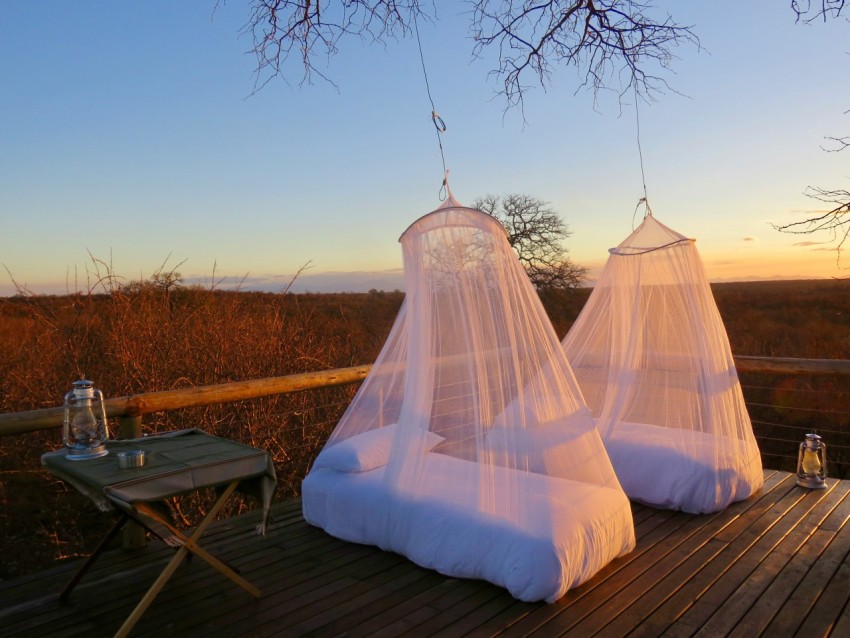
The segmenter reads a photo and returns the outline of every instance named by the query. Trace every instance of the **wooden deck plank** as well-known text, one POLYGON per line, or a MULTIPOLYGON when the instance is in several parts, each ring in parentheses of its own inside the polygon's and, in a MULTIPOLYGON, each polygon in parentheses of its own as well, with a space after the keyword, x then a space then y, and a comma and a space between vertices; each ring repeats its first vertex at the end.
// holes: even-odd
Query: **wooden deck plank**
MULTIPOLYGON (((311 557, 309 563, 299 562, 297 556, 293 557, 294 565, 268 561, 268 569, 253 575, 253 580, 264 593, 262 599, 245 604, 231 598, 215 608, 215 614, 204 619, 200 626, 201 631, 213 632, 242 624, 253 631, 282 614, 296 611, 320 598, 335 595, 358 582, 358 576, 376 569, 381 570, 399 562, 399 557, 364 546, 350 546, 337 540, 326 537, 330 542, 320 545, 320 553, 311 557)), ((320 531, 316 530, 317 535, 324 536, 320 531)))
MULTIPOLYGON (((782 474, 770 473, 766 478, 764 486, 759 494, 755 495, 748 500, 736 503, 723 512, 701 516, 692 516, 687 526, 679 535, 680 543, 687 543, 682 546, 686 551, 706 547, 702 560, 715 553, 713 546, 709 545, 714 534, 729 525, 734 524, 752 508, 764 503, 764 499, 775 497, 777 487, 781 485, 785 478, 782 474)), ((660 547, 656 550, 658 558, 666 556, 675 548, 665 543, 660 543, 660 547)), ((630 582, 640 576, 642 572, 634 574, 632 579, 627 582, 619 583, 611 595, 618 595, 621 590, 627 587, 630 582)), ((652 564, 644 565, 643 572, 652 568, 652 564)))
POLYGON ((637 547, 629 554, 614 561, 605 567, 593 578, 580 586, 567 592, 564 597, 551 605, 542 605, 533 610, 507 628, 501 635, 513 637, 529 635, 572 606, 580 604, 581 600, 592 595, 593 591, 600 587, 611 588, 629 580, 628 567, 650 560, 647 556, 656 546, 677 533, 689 520, 688 516, 671 512, 662 512, 658 518, 661 522, 653 527, 644 527, 642 535, 637 536, 637 547))
MULTIPOLYGON (((397 555, 335 539, 303 521, 298 500, 275 505, 275 524, 264 539, 252 533, 259 518, 257 512, 217 523, 201 541, 208 550, 232 564, 264 592, 260 600, 250 598, 200 560, 184 563, 136 627, 132 636, 314 636, 440 636, 444 638, 572 634, 577 635, 690 635, 702 629, 709 635, 755 636, 794 635, 850 635, 850 481, 842 481, 819 493, 801 493, 788 473, 765 472, 765 488, 756 496, 716 514, 696 516, 633 505, 638 546, 634 552, 609 564, 595 577, 554 604, 518 602, 498 587, 481 581, 453 579, 419 567, 397 555)), ((79 563, 64 564, 20 580, 0 584, 0 636, 109 636, 125 619, 173 552, 154 542, 141 552, 108 551, 81 583, 68 604, 59 604, 55 595, 79 563)))
POLYGON ((458 638, 466 636, 485 635, 491 635, 495 629, 487 629, 487 624, 492 627, 492 623, 503 626, 505 617, 515 617, 526 610, 522 607, 535 607, 534 603, 526 603, 512 599, 506 601, 504 597, 508 593, 503 593, 451 625, 433 634, 437 638, 458 638))
POLYGON ((634 525, 637 526, 645 519, 654 514, 657 510, 638 503, 632 502, 631 507, 634 525))
MULTIPOLYGON (((697 636, 727 635, 739 625, 741 630, 752 631, 758 636, 757 628, 768 623, 776 611, 773 599, 762 598, 782 570, 807 541, 818 525, 827 518, 845 495, 833 488, 828 491, 810 491, 798 505, 804 510, 798 515, 792 512, 787 515, 755 544, 750 549, 724 576, 731 582, 730 591, 736 582, 740 583, 703 626, 697 636), (760 599, 765 602, 761 605, 757 605, 760 599)), ((778 598, 777 593, 783 585, 778 585, 773 592, 773 598, 778 598)), ((794 585, 786 584, 787 591, 794 585)))
POLYGON ((306 632, 302 635, 314 638, 345 635, 350 637, 373 635, 368 627, 370 622, 374 622, 376 627, 382 627, 393 622, 406 615, 407 611, 403 606, 406 602, 420 594, 436 587, 445 580, 444 576, 430 570, 420 569, 419 577, 406 586, 395 587, 388 591, 383 591, 381 596, 370 603, 345 612, 313 630, 306 632))
POLYGON ((519 620, 525 617, 530 613, 541 606, 541 603, 530 603, 519 601, 513 601, 513 603, 501 609, 498 613, 482 624, 469 632, 467 635, 476 638, 491 638, 500 634, 506 628, 514 624, 519 620))
MULTIPOLYGON (((214 595, 231 597, 230 605, 241 606, 247 602, 223 580, 199 561, 188 564, 184 564, 166 588, 163 595, 167 598, 158 598, 152 605, 164 610, 159 614, 146 614, 140 623, 138 631, 158 617, 165 623, 169 615, 178 616, 184 615, 183 600, 188 605, 200 605, 209 604, 208 597, 214 595)), ((111 596, 111 605, 92 612, 92 617, 102 624, 109 624, 111 615, 120 618, 122 613, 126 617, 153 581, 171 552, 158 562, 140 562, 139 571, 129 583, 118 591, 116 596, 111 596)), ((248 559, 253 555, 245 552, 245 547, 250 547, 252 552, 258 552, 256 559, 265 564, 269 562, 268 552, 280 551, 274 543, 267 543, 243 527, 243 533, 232 540, 232 551, 241 551, 248 559)), ((84 590, 75 593, 72 601, 84 601, 104 586, 103 582, 88 582, 84 590)), ((327 543, 328 537, 307 526, 301 520, 301 526, 313 532, 316 540, 327 543)), ((53 624, 55 619, 49 615, 43 615, 33 620, 40 625, 53 624)), ((226 559, 233 558, 226 552, 222 551, 222 545, 217 545, 214 551, 226 559)), ((246 576, 253 580, 251 569, 244 569, 245 565, 239 564, 246 576)), ((61 606, 52 610, 57 614, 65 614, 65 610, 61 606)), ((221 610, 218 606, 212 606, 213 615, 221 610)))
POLYGON ((350 638, 361 638, 383 635, 404 635, 410 630, 424 622, 435 613, 433 603, 446 595, 452 595, 459 590, 457 581, 443 576, 435 585, 422 591, 395 608, 385 616, 376 616, 346 632, 350 638))
MULTIPOLYGON (((771 500, 768 496, 752 504, 732 524, 724 524, 725 515, 711 514, 714 526, 720 525, 720 529, 707 538, 705 534, 711 524, 704 526, 699 534, 694 534, 660 560, 615 597, 599 614, 595 614, 573 628, 576 635, 599 631, 601 636, 620 636, 637 626, 681 588, 683 583, 707 563, 715 560, 727 550, 728 546, 722 537, 737 538, 752 528, 751 520, 755 520, 771 500)), ((775 497, 784 494, 780 489, 769 492, 775 497)), ((788 497, 782 496, 778 502, 788 497)))
POLYGON ((360 620, 344 633, 351 638, 363 638, 376 635, 390 627, 398 627, 411 628, 425 621, 431 612, 421 612, 433 601, 439 598, 447 592, 453 591, 455 585, 452 579, 448 579, 444 576, 438 576, 436 580, 431 580, 418 591, 412 592, 411 596, 396 605, 380 616, 376 615, 364 620, 360 620))
POLYGON ((287 626, 295 635, 301 636, 308 632, 315 631, 348 612, 361 607, 370 605, 388 593, 415 583, 423 578, 423 572, 404 562, 393 565, 386 569, 375 573, 348 588, 345 593, 345 598, 336 600, 324 598, 316 600, 312 605, 305 605, 284 619, 287 626))
MULTIPOLYGON (((153 540, 143 550, 125 551, 111 551, 106 553, 95 563, 74 592, 71 597, 80 596, 82 591, 96 583, 98 587, 108 587, 115 574, 124 570, 133 571, 133 565, 139 563, 140 552, 146 556, 146 561, 167 561, 175 551, 158 541, 153 540)), ((49 598, 58 593, 62 585, 70 579, 79 567, 80 560, 64 563, 39 574, 31 575, 20 580, 21 586, 16 579, 14 587, 0 587, 0 598, 11 605, 16 602, 35 599, 40 595, 49 598), (54 591, 44 591, 44 579, 54 580, 57 584, 54 591)), ((212 542, 218 543, 227 538, 233 538, 233 542, 239 543, 246 532, 246 523, 250 528, 252 520, 259 524, 260 516, 258 511, 241 516, 238 523, 222 521, 204 535, 201 540, 202 546, 212 542)), ((276 525, 283 526, 287 521, 300 519, 300 503, 286 502, 276 510, 276 525)), ((0 617, 10 609, 0 610, 0 617)))
MULTIPOLYGON (((746 600, 745 592, 736 593, 730 600, 735 601, 739 609, 747 602, 752 603, 749 608, 738 613, 736 622, 732 623, 733 614, 729 604, 717 612, 728 615, 724 624, 728 627, 729 637, 749 638, 762 635, 781 611, 786 608, 786 603, 798 587, 816 560, 823 552, 832 538, 831 533, 820 529, 821 524, 832 517, 841 504, 850 501, 847 497, 850 490, 850 484, 841 484, 822 497, 816 512, 802 520, 786 539, 779 551, 772 552, 749 578, 750 600, 746 600), (755 587, 759 583, 763 585, 759 588, 755 587)), ((778 628, 774 627, 770 634, 777 635, 778 628)))
MULTIPOLYGON (((171 557, 173 550, 165 548, 154 550, 149 558, 138 555, 129 558, 125 552, 122 560, 134 560, 134 564, 125 568, 121 574, 97 573, 88 574, 72 594, 69 604, 76 604, 107 588, 111 588, 117 580, 130 581, 110 597, 111 607, 123 607, 129 613, 171 557)), ((252 536, 251 524, 241 527, 229 527, 219 531, 214 552, 228 562, 238 557, 249 560, 253 558, 252 552, 265 552, 267 546, 260 537, 252 536), (245 543, 246 539, 257 539, 259 543, 245 543), (252 548, 246 552, 246 546, 252 548)), ((185 564, 168 585, 166 591, 170 601, 179 602, 181 589, 191 601, 203 602, 203 595, 198 595, 199 585, 204 579, 218 581, 213 571, 199 564, 195 570, 189 569, 203 561, 193 561, 185 564)), ((22 625, 34 630, 38 625, 50 625, 66 614, 61 604, 52 608, 49 613, 44 613, 32 619, 29 625, 22 625)), ((59 586, 48 595, 54 599, 59 586)), ((208 544, 208 540, 202 537, 202 544, 208 544)), ((105 614, 110 611, 105 607, 101 612, 105 614)), ((240 565, 247 574, 251 571, 240 565)), ((99 619, 97 610, 92 615, 99 619)), ((153 604, 158 605, 159 601, 155 600, 153 604)), ((255 519, 248 517, 248 522, 255 519)), ((305 526, 302 520, 299 525, 305 526)))
POLYGON ((850 523, 845 523, 825 552, 821 559, 825 569, 834 566, 834 572, 825 582, 824 589, 803 622, 798 634, 815 636, 828 635, 832 629, 834 634, 840 638, 841 634, 834 632, 834 626, 838 621, 842 609, 846 611, 850 594, 850 553, 848 553, 848 544, 850 544, 850 523))
POLYGON ((729 567, 739 555, 770 528, 770 521, 776 522, 775 513, 789 509, 798 499, 792 494, 794 485, 790 475, 784 474, 777 484, 766 484, 761 493, 741 503, 733 504, 730 509, 751 505, 746 510, 742 511, 708 539, 705 547, 697 550, 694 562, 698 567, 691 570, 689 565, 675 569, 665 581, 665 586, 674 585, 663 593, 668 596, 635 628, 635 636, 656 636, 666 632, 672 635, 690 635, 698 630, 702 625, 690 626, 683 618, 729 567))
MULTIPOLYGON (((422 629, 423 625, 435 618, 438 618, 453 606, 456 614, 458 609, 469 609, 470 600, 479 593, 483 584, 485 597, 493 595, 493 586, 479 581, 448 579, 444 586, 433 592, 437 595, 431 597, 428 604, 417 607, 404 617, 399 619, 393 623, 376 630, 372 635, 376 638, 390 638, 403 635, 407 637, 424 635, 422 629)), ((472 600, 472 606, 477 607, 476 600, 472 600)))
POLYGON ((471 595, 451 604, 408 633, 409 638, 429 638, 464 618, 474 614, 491 601, 501 601, 503 605, 511 604, 512 598, 502 589, 490 584, 478 583, 471 595))
MULTIPOLYGON (((258 556, 257 560, 263 564, 276 564, 281 574, 271 575, 272 582, 257 571, 245 570, 245 575, 264 592, 261 600, 270 600, 284 592, 294 592, 303 581, 310 581, 317 576, 314 570, 317 564, 314 558, 310 556, 304 559, 292 558, 285 553, 281 553, 276 556, 272 553, 258 556), (301 578, 286 578, 286 574, 294 570, 300 570, 304 573, 301 578)), ((257 608, 256 602, 239 597, 232 588, 223 589, 217 586, 203 591, 202 605, 210 610, 205 616, 204 623, 211 626, 218 624, 225 626, 236 623, 257 608)), ((155 633, 162 627, 184 626, 186 622, 184 611, 185 607, 170 604, 170 608, 157 615, 156 621, 145 624, 143 628, 155 633)), ((186 605, 196 604, 192 598, 192 591, 197 589, 198 583, 181 582, 177 585, 182 588, 175 591, 175 600, 185 600, 186 605)), ((339 556, 345 562, 362 558, 366 553, 340 549, 334 556, 339 556)), ((328 560, 326 569, 334 569, 339 563, 335 560, 328 560)), ((320 544, 304 547, 308 551, 318 551, 320 544)))
MULTIPOLYGON (((733 530, 744 530, 765 510, 784 497, 785 491, 781 488, 787 481, 781 480, 777 483, 771 483, 759 494, 750 499, 733 504, 723 512, 707 515, 686 515, 690 518, 673 539, 656 545, 648 553, 650 560, 637 563, 631 569, 627 568, 628 578, 619 583, 611 583, 607 598, 603 601, 599 595, 588 601, 581 612, 572 608, 569 614, 563 614, 541 628, 541 635, 553 635, 569 631, 577 635, 587 635, 591 632, 598 631, 657 584, 659 579, 664 577, 668 570, 679 568, 696 551, 705 557, 699 563, 709 560, 723 550, 716 538, 719 534, 733 530)), ((678 579, 672 580, 678 587, 678 579)))
POLYGON ((850 636, 850 602, 844 608, 836 623, 828 635, 831 637, 838 638, 850 636))
POLYGON ((628 608, 619 619, 612 619, 614 626, 624 626, 630 619, 632 630, 639 636, 656 636, 673 624, 695 595, 696 583, 692 581, 709 562, 727 547, 728 543, 717 539, 720 532, 733 537, 749 527, 765 510, 771 507, 786 494, 790 488, 787 475, 775 474, 767 480, 761 491, 747 500, 733 504, 726 511, 698 518, 708 520, 702 536, 694 537, 690 545, 694 551, 659 581, 650 592, 646 592, 628 608))
POLYGON ((717 565, 723 568, 696 603, 682 617, 683 624, 701 628, 698 635, 711 636, 702 629, 716 616, 717 610, 725 604, 738 588, 747 586, 747 578, 766 555, 775 549, 778 544, 798 521, 797 516, 806 514, 811 510, 817 496, 810 493, 805 495, 795 489, 787 497, 768 512, 736 542, 729 546, 727 555, 717 565))

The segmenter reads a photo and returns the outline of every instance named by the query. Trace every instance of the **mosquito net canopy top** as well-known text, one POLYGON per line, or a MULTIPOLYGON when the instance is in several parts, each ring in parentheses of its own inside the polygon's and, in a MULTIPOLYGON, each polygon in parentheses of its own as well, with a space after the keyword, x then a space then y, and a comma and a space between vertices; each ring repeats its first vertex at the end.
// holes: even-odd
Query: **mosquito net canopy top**
POLYGON ((521 600, 555 600, 569 588, 583 582, 613 558, 633 549, 634 537, 630 509, 556 335, 499 222, 485 213, 461 206, 451 196, 440 208, 416 221, 401 235, 407 295, 383 350, 303 483, 304 518, 340 538, 374 545, 406 555, 419 564, 455 576, 482 578, 503 586, 521 600))
POLYGON ((747 497, 761 486, 763 479, 760 457, 734 365, 728 339, 693 240, 671 230, 648 213, 640 226, 611 252, 597 284, 563 344, 625 492, 632 498, 654 505, 693 512, 712 512, 747 497))

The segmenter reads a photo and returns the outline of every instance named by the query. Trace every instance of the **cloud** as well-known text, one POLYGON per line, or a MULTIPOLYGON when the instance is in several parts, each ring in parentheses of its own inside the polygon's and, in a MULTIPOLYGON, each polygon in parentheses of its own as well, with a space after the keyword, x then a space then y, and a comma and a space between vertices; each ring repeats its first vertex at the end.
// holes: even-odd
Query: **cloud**
POLYGON ((292 286, 292 292, 366 292, 373 289, 390 291, 404 289, 403 269, 395 269, 382 271, 328 272, 301 275, 292 286))
MULTIPOLYGON (((307 271, 302 273, 293 281, 294 275, 225 276, 215 278, 216 288, 226 290, 238 289, 244 291, 281 292, 288 288, 290 292, 300 293, 307 292, 367 292, 373 289, 389 291, 404 289, 403 272, 400 268, 380 271, 337 272, 333 271, 314 273, 307 271)), ((209 276, 189 276, 183 281, 187 285, 197 285, 207 288, 211 287, 213 283, 209 276)))
POLYGON ((747 282, 770 281, 783 281, 802 280, 825 279, 825 277, 821 276, 789 275, 751 275, 747 276, 709 277, 710 283, 724 283, 747 282))
POLYGON ((795 246, 804 247, 809 247, 816 246, 810 250, 813 252, 835 252, 839 250, 838 246, 834 245, 828 245, 832 242, 805 241, 792 244, 795 246))

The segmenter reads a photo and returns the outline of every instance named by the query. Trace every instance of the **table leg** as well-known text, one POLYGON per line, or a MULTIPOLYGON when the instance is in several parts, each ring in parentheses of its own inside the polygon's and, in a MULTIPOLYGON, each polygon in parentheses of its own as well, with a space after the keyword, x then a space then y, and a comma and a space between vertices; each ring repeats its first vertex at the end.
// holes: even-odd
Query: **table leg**
POLYGON ((170 523, 161 518, 156 511, 148 508, 142 503, 134 505, 137 510, 166 526, 173 533, 184 542, 174 556, 115 635, 118 638, 126 637, 190 551, 209 563, 213 567, 232 580, 255 597, 259 597, 262 593, 257 588, 196 544, 198 539, 215 517, 238 485, 239 481, 232 481, 190 536, 188 537, 170 523))
POLYGON ((164 519, 154 510, 143 503, 136 504, 136 508, 144 515, 154 519, 167 528, 183 548, 202 559, 253 596, 259 598, 261 594, 260 590, 241 576, 232 568, 197 544, 197 540, 229 497, 238 482, 230 485, 216 502, 211 510, 194 531, 191 537, 188 537, 168 520, 164 519))
POLYGON ((125 525, 129 518, 126 514, 122 514, 119 519, 112 528, 101 541, 83 565, 71 579, 59 595, 59 600, 64 602, 88 570, 125 525))

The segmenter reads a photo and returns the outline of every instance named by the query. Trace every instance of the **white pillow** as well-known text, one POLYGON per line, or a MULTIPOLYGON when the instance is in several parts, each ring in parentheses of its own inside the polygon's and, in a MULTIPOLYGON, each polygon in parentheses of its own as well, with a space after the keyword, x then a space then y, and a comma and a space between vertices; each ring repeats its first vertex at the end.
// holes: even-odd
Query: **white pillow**
MULTIPOLYGON (((324 447, 316 459, 313 467, 331 469, 342 472, 363 472, 385 466, 388 462, 395 434, 398 426, 393 424, 364 432, 324 447)), ((418 431, 422 433, 418 445, 423 453, 428 452, 445 438, 428 431, 418 431)))

